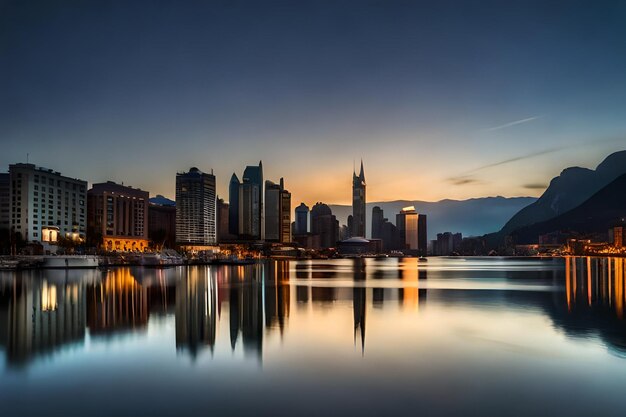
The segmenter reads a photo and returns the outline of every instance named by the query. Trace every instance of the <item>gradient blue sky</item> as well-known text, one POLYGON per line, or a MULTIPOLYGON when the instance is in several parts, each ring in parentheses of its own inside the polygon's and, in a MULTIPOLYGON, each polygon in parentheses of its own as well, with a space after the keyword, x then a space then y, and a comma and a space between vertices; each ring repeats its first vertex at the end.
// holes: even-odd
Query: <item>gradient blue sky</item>
POLYGON ((266 177, 276 180, 283 175, 295 202, 349 203, 353 160, 365 159, 369 200, 463 198, 496 195, 539 195, 548 181, 568 165, 594 167, 609 153, 626 148, 626 2, 350 1, 220 2, 132 1, 3 1, 0 5, 0 168, 25 159, 30 152, 30 161, 91 182, 114 180, 173 197, 176 172, 194 166, 216 172, 219 193, 227 198, 227 185, 233 170, 240 176, 245 166, 263 160, 266 177))

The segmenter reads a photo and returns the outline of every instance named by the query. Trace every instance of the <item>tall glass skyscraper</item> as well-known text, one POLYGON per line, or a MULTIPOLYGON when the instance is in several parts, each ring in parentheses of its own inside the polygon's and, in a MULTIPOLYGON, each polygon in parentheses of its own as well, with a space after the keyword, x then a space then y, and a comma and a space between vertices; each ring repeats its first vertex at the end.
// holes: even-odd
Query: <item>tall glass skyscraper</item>
POLYGON ((239 188, 239 236, 245 239, 250 239, 259 240, 264 238, 263 209, 263 175, 262 162, 260 161, 258 166, 247 166, 244 172, 241 184, 239 188))
POLYGON ((236 237, 239 235, 239 192, 240 182, 236 174, 233 173, 230 181, 229 188, 229 209, 228 226, 230 234, 236 237))
POLYGON ((193 167, 187 172, 176 174, 176 237, 177 243, 183 246, 200 246, 213 245, 217 244, 216 223, 216 180, 213 174, 204 173, 197 168, 193 167))
POLYGON ((351 236, 356 237, 366 237, 366 184, 364 174, 363 163, 361 160, 360 172, 358 176, 353 171, 353 212, 351 236))
POLYGON ((265 240, 275 242, 291 242, 291 195, 284 187, 284 181, 282 177, 278 185, 268 179, 265 183, 265 240))

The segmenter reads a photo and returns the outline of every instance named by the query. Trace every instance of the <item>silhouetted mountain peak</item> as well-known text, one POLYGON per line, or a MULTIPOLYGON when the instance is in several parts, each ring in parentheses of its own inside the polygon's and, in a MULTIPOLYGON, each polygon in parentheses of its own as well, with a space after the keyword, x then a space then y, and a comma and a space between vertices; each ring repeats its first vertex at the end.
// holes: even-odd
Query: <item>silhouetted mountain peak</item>
POLYGON ((559 176, 552 179, 549 186, 538 200, 521 210, 507 222, 498 234, 502 237, 521 227, 548 220, 576 207, 619 176, 626 173, 626 151, 620 151, 610 155, 599 165, 595 171, 587 168, 577 167, 572 167, 564 169, 559 176))
POLYGON ((536 243, 539 235, 558 231, 566 233, 570 232, 604 234, 609 228, 622 221, 626 208, 626 196, 623 192, 626 187, 626 174, 623 174, 595 193, 588 199, 578 206, 566 212, 548 220, 519 228, 512 233, 515 237, 517 243, 536 243))
POLYGON ((615 178, 620 175, 624 173, 626 165, 626 150, 622 151, 616 152, 610 155, 606 158, 598 165, 596 169, 596 173, 604 177, 610 177, 615 178))

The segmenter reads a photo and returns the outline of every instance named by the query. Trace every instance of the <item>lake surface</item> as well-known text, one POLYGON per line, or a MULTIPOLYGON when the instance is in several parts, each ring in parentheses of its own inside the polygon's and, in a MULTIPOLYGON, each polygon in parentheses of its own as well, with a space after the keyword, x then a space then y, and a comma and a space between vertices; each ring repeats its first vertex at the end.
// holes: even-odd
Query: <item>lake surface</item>
POLYGON ((626 324, 624 320, 626 260, 593 258, 540 259, 460 258, 430 258, 427 262, 410 259, 330 260, 275 262, 244 266, 183 267, 169 269, 117 268, 106 270, 63 270, 0 272, 0 416, 23 415, 391 415, 625 415, 626 410, 626 324))

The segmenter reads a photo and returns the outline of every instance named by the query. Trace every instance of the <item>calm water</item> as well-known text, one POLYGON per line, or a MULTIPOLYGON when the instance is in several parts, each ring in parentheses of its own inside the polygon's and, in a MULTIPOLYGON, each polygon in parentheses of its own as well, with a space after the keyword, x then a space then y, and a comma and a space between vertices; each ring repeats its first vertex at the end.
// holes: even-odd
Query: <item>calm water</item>
POLYGON ((624 415, 626 411, 626 383, 625 260, 578 258, 546 260, 432 259, 427 262, 409 259, 276 262, 240 267, 197 267, 160 270, 124 267, 105 271, 35 271, 0 274, 0 415, 319 415, 323 414, 368 415, 624 415))

